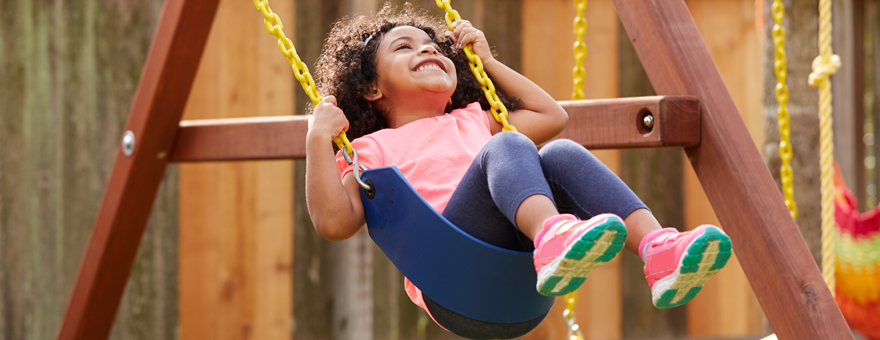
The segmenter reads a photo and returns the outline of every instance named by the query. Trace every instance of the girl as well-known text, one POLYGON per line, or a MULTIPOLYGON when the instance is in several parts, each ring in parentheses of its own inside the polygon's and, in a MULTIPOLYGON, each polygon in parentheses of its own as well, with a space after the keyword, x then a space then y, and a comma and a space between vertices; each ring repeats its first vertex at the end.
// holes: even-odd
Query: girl
MULTIPOLYGON (((488 243, 509 249, 533 251, 538 280, 536 289, 543 295, 562 295, 579 287, 593 268, 612 259, 623 246, 645 260, 645 274, 657 308, 680 306, 694 297, 705 281, 727 263, 730 241, 719 228, 706 225, 682 234, 672 228, 661 229, 653 215, 625 184, 583 147, 565 139, 551 142, 538 151, 535 145, 545 143, 564 129, 568 116, 552 97, 529 80, 495 59, 482 32, 466 21, 457 21, 451 33, 440 22, 408 8, 402 13, 392 13, 388 4, 376 17, 361 17, 337 22, 326 41, 316 69, 320 93, 330 94, 312 110, 307 138, 306 194, 309 212, 317 232, 327 240, 343 240, 355 234, 366 222, 353 170, 332 147, 331 139, 346 130, 359 154, 360 163, 370 168, 396 165, 410 183, 438 212, 464 231, 488 243), (519 132, 501 132, 501 125, 494 120, 478 83, 471 73, 461 47, 472 44, 510 112, 509 121, 519 132)), ((413 302, 425 309, 436 323, 461 336, 472 338, 509 338, 521 336, 537 326, 545 316, 514 324, 489 323, 467 318, 438 305, 405 279, 406 290, 413 302)))

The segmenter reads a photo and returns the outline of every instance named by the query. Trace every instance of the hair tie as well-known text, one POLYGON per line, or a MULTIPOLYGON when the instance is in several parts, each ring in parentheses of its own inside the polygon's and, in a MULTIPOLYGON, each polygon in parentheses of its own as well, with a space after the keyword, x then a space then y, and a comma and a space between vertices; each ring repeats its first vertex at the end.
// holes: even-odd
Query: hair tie
POLYGON ((365 50, 365 49, 370 41, 378 32, 374 32, 364 41, 364 45, 362 48, 362 54, 365 50))

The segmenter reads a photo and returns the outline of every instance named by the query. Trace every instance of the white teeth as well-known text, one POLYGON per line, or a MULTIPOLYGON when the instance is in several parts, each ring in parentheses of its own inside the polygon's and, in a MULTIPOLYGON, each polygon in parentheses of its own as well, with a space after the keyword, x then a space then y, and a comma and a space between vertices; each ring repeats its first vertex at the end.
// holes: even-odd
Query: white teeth
POLYGON ((433 70, 443 70, 437 64, 433 63, 428 63, 419 67, 416 71, 433 70))

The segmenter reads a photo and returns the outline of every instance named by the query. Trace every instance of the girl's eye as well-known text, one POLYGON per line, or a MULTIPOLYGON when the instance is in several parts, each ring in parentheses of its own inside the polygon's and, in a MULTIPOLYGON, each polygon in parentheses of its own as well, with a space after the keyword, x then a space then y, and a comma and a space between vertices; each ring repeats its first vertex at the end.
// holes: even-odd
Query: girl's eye
POLYGON ((400 45, 395 49, 395 51, 400 50, 406 48, 411 48, 411 47, 408 43, 404 43, 400 45))

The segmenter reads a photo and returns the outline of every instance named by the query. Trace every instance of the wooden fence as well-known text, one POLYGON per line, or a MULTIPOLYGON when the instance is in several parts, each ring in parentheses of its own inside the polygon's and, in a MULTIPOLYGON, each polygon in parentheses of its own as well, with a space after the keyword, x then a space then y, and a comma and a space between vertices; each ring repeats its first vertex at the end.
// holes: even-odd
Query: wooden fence
MULTIPOLYGON (((121 137, 122 130, 161 8, 161 0, 137 0, 119 2, 99 1, 64 2, 0 1, 0 339, 51 339, 57 335, 121 137)), ((170 167, 158 195, 112 333, 114 339, 173 339, 177 332, 177 208, 177 169, 170 167)))

